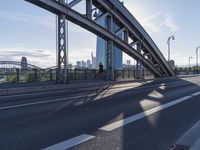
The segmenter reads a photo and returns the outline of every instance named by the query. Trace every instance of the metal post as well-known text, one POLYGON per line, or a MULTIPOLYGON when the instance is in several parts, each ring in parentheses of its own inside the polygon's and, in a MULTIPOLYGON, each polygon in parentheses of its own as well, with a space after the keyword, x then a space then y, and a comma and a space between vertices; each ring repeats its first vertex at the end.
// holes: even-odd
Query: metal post
MULTIPOLYGON (((107 43, 106 50, 106 67, 107 71, 106 72, 106 76, 107 80, 109 80, 113 81, 115 76, 114 75, 114 54, 113 41, 109 40, 105 43, 107 43)), ((110 31, 112 32, 113 30, 113 21, 112 16, 107 16, 106 19, 106 28, 110 31)))
POLYGON ((168 63, 170 60, 170 40, 168 43, 168 63))
POLYGON ((87 78, 87 69, 84 70, 85 76, 85 81, 87 78))
POLYGON ((170 61, 170 42, 171 38, 173 41, 175 39, 174 35, 169 37, 168 38, 167 42, 168 46, 168 61, 170 61))
POLYGON ((54 80, 53 79, 53 72, 52 71, 54 70, 50 69, 50 81, 54 80))
POLYGON ((96 69, 92 70, 94 71, 94 79, 96 79, 96 69))
MULTIPOLYGON (((139 79, 142 78, 142 70, 141 61, 139 60, 137 60, 136 67, 136 72, 137 70, 136 75, 137 80, 139 77, 139 79)), ((139 51, 137 52, 141 54, 141 44, 139 43, 136 44, 136 50, 139 51)))
POLYGON ((90 19, 92 19, 92 0, 86 0, 86 16, 90 19))
POLYGON ((124 30, 124 40, 127 44, 129 40, 128 39, 128 31, 126 30, 124 30))
POLYGON ((191 71, 190 64, 190 60, 194 57, 190 56, 189 59, 189 71, 191 71))
POLYGON ((34 82, 37 82, 37 69, 34 69, 34 82))
POLYGON ((16 71, 16 81, 19 82, 19 68, 17 68, 16 71))
MULTIPOLYGON (((58 83, 66 83, 67 81, 67 60, 68 56, 67 58, 66 45, 66 25, 65 21, 66 19, 64 14, 59 14, 58 17, 58 46, 57 59, 58 63, 57 61, 58 68, 57 75, 58 83), (63 65, 63 69, 62 67, 63 65)), ((59 0, 59 2, 64 3, 65 3, 65 0, 59 0)))
POLYGON ((197 73, 199 73, 198 64, 198 50, 200 47, 200 46, 196 48, 196 61, 197 73))

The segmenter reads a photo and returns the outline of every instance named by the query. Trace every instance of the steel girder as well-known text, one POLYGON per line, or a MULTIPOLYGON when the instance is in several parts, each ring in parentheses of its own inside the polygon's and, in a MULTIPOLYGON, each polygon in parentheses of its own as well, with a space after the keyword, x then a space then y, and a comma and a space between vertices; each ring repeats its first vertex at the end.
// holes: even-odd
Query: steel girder
MULTIPOLYGON (((82 27, 91 32, 92 32, 98 36, 99 36, 105 39, 105 40, 109 40, 113 41, 114 44, 126 53, 132 57, 138 60, 140 60, 144 67, 145 67, 155 75, 161 77, 165 76, 161 71, 157 69, 153 63, 145 58, 144 56, 140 54, 131 46, 125 41, 124 41, 116 36, 115 34, 109 31, 97 24, 92 20, 77 12, 66 5, 63 4, 55 1, 53 0, 24 0, 30 2, 38 6, 48 10, 56 14, 64 14, 66 18, 67 19, 72 22, 82 27)), ((112 17, 116 17, 115 13, 112 17)), ((129 28, 126 29, 130 32, 129 28)), ((98 0, 94 0, 96 1, 98 0)))
POLYGON ((175 74, 173 70, 164 57, 156 45, 153 41, 148 34, 138 22, 123 5, 117 0, 94 0, 94 5, 96 2, 96 6, 100 6, 103 7, 106 11, 107 12, 111 13, 129 32, 130 37, 135 39, 136 38, 141 44, 149 53, 162 70, 166 77, 167 76, 174 76, 175 74))
MULTIPOLYGON (((58 30, 57 34, 58 40, 57 38, 58 42, 57 44, 58 49, 57 54, 57 67, 58 65, 57 72, 57 82, 60 83, 66 83, 67 81, 67 60, 68 56, 67 58, 66 43, 66 22, 65 24, 66 19, 64 14, 60 13, 59 15, 58 13, 58 18, 57 22, 58 26, 58 30), (64 66, 63 68, 61 67, 62 65, 64 66)), ((58 0, 60 3, 65 4, 65 0, 58 0)))
MULTIPOLYGON (((21 62, 11 61, 0 61, 0 65, 13 65, 20 66, 20 68, 22 63, 21 62)), ((34 65, 28 64, 27 63, 27 68, 34 69, 41 70, 43 69, 34 65)))

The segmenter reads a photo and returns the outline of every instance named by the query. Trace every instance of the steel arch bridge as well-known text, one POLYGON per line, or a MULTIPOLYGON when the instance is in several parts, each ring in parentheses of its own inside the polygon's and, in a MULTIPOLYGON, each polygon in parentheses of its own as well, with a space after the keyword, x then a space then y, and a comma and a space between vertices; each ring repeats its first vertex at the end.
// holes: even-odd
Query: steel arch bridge
POLYGON ((113 47, 115 46, 119 48, 127 54, 133 58, 137 60, 138 65, 142 65, 143 66, 150 71, 157 77, 161 77, 174 76, 175 74, 173 70, 166 60, 157 46, 148 34, 140 24, 135 18, 122 3, 118 0, 85 0, 85 6, 86 10, 85 14, 82 14, 72 8, 83 0, 73 0, 67 4, 64 0, 25 0, 51 12, 58 16, 58 53, 57 58, 58 70, 58 79, 65 82, 67 77, 66 78, 67 60, 66 46, 65 23, 65 19, 66 19, 76 24, 89 31, 106 40, 106 57, 107 79, 112 80, 114 79, 114 56, 113 47), (98 24, 98 19, 105 18, 106 25, 104 27, 98 24), (123 38, 119 38, 117 35, 119 32, 123 34, 123 38), (117 31, 112 29, 114 25, 118 27, 117 31), (64 65, 64 70, 61 71, 61 65, 64 65))
MULTIPOLYGON (((15 61, 0 61, 0 68, 3 69, 16 69, 14 68, 18 69, 21 69, 21 66, 24 65, 23 63, 15 61)), ((31 70, 35 69, 40 70, 42 70, 42 68, 36 66, 31 64, 26 64, 27 68, 26 66, 26 69, 31 70)))

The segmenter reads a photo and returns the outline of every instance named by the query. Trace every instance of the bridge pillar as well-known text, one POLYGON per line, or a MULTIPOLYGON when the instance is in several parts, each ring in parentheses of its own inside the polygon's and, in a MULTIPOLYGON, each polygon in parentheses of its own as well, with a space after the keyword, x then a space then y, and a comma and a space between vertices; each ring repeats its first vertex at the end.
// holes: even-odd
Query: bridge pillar
MULTIPOLYGON (((115 80, 114 69, 114 50, 113 41, 109 40, 107 40, 106 45, 106 70, 107 68, 106 73, 106 78, 107 80, 111 80, 111 81, 115 80)), ((113 20, 112 16, 108 15, 106 18, 106 26, 107 30, 111 31, 112 33, 113 31, 113 20)))
MULTIPOLYGON (((136 79, 142 79, 143 77, 143 68, 140 60, 137 60, 136 67, 136 79)), ((141 44, 139 43, 136 44, 136 50, 139 51, 137 52, 141 54, 141 44)))
MULTIPOLYGON (((65 22, 66 18, 64 14, 58 14, 58 33, 57 31, 58 37, 58 43, 56 44, 58 44, 57 48, 58 46, 57 57, 57 69, 58 67, 57 74, 57 82, 60 83, 66 83, 67 81, 67 60, 68 56, 67 58, 66 43, 67 43, 66 40, 67 36, 66 38, 66 24, 65 22), (62 67, 63 65, 63 69, 62 67)), ((58 0, 60 1, 58 2, 65 3, 65 0, 58 0)))

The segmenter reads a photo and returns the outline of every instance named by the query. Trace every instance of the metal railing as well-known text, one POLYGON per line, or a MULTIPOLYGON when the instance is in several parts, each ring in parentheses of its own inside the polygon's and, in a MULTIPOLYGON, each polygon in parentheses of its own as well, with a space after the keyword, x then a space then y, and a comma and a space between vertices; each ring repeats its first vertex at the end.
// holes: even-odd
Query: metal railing
MULTIPOLYGON (((22 70, 17 68, 7 69, 1 69, 0 67, 0 83, 7 82, 11 82, 15 83, 22 82, 36 82, 53 81, 57 81, 56 74, 57 73, 56 69, 41 70, 33 69, 32 70, 26 69, 28 70, 24 69, 22 70)), ((99 70, 93 69, 68 69, 67 72, 68 76, 67 76, 69 81, 78 80, 95 80, 93 79, 102 80, 107 80, 106 77, 106 72, 104 69, 102 73, 99 72, 99 70)), ((149 71, 145 70, 139 70, 129 69, 126 69, 122 70, 115 70, 115 79, 117 80, 130 79, 147 79, 154 78, 154 77, 149 71)))

